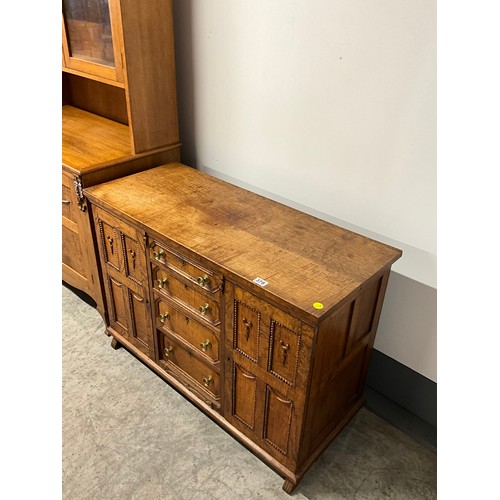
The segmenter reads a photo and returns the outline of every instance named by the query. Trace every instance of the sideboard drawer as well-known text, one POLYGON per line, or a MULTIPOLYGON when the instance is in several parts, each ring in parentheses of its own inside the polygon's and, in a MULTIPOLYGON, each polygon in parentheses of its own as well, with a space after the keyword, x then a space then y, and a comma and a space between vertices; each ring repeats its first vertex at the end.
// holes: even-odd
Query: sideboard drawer
POLYGON ((170 365, 173 365, 189 377, 189 381, 195 384, 201 390, 208 393, 216 399, 220 399, 220 380, 219 375, 213 366, 208 366, 199 360, 192 354, 191 350, 183 348, 180 344, 170 336, 164 333, 160 336, 159 363, 168 369, 170 365))
POLYGON ((218 362, 219 358, 219 340, 217 335, 211 330, 189 316, 180 312, 179 310, 164 299, 155 299, 155 319, 157 327, 175 336, 179 337, 188 344, 201 356, 213 363, 218 362))
POLYGON ((222 281, 221 275, 217 274, 175 251, 171 250, 155 241, 152 242, 149 251, 151 260, 157 262, 166 266, 174 272, 179 274, 193 283, 206 290, 212 293, 219 291, 222 281))
POLYGON ((214 326, 220 325, 220 311, 217 296, 201 293, 201 289, 192 283, 182 282, 175 277, 163 268, 157 266, 152 269, 152 276, 154 289, 169 297, 178 304, 188 309, 190 313, 214 326))

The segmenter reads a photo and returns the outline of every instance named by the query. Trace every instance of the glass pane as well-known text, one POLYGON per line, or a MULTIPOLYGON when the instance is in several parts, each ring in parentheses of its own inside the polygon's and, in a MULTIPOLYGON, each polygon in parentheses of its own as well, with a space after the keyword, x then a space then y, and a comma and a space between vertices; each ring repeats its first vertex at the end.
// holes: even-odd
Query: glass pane
POLYGON ((67 33, 70 56, 80 59, 109 66, 114 66, 114 62, 113 43, 111 33, 110 13, 109 9, 108 0, 63 0, 63 8, 67 33))

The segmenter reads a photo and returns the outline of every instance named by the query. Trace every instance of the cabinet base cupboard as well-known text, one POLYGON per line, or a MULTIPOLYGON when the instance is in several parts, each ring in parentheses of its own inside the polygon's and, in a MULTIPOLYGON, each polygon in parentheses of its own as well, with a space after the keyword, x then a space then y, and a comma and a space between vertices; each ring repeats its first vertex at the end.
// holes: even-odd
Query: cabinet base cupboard
POLYGON ((401 251, 341 228, 222 181, 179 163, 172 163, 85 189, 92 215, 106 297, 108 322, 107 333, 113 337, 113 347, 123 345, 284 478, 283 489, 290 494, 310 467, 363 404, 362 393, 391 266, 401 255, 401 251))

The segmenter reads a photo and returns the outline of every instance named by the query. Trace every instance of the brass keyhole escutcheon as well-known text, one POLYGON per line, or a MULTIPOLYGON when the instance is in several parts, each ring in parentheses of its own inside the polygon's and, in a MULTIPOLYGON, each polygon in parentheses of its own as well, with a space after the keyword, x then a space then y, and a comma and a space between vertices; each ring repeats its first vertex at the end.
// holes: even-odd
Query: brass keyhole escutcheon
POLYGON ((203 304, 205 305, 200 306, 199 310, 201 313, 202 314, 206 314, 206 313, 211 311, 211 306, 207 303, 203 304))
POLYGON ((133 249, 129 249, 129 253, 131 254, 133 269, 135 269, 135 265, 136 253, 133 249))
POLYGON ((167 347, 165 347, 164 350, 164 354, 166 357, 170 357, 170 355, 173 351, 173 347, 171 346, 167 347))
POLYGON ((206 352, 210 347, 211 349, 212 345, 209 339, 206 339, 205 342, 200 343, 200 347, 203 352, 206 352))
POLYGON ((286 344, 281 338, 279 342, 282 350, 282 363, 283 365, 286 364, 287 357, 290 346, 287 342, 286 344))
POLYGON ((203 378, 203 383, 205 387, 207 387, 211 386, 209 385, 214 383, 214 381, 211 375, 207 376, 209 377, 203 378))
POLYGON ((167 282, 168 281, 166 277, 161 278, 163 279, 157 279, 156 282, 159 289, 163 289, 163 288, 167 282))
POLYGON ((247 343, 248 342, 250 333, 252 326, 252 322, 248 320, 245 317, 244 319, 243 317, 242 322, 245 328, 245 334, 247 343))
POLYGON ((111 254, 114 254, 114 247, 113 245, 114 241, 112 237, 108 235, 107 238, 108 241, 110 246, 111 254))

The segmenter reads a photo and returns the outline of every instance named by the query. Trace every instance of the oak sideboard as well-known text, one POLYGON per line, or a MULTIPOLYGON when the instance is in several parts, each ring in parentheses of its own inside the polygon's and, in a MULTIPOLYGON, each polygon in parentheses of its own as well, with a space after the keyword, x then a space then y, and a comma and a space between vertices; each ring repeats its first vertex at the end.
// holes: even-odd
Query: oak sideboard
POLYGON ((283 489, 290 494, 314 462, 362 406, 365 379, 392 264, 402 255, 401 251, 230 184, 179 163, 171 163, 85 189, 100 263, 107 311, 107 334, 112 337, 112 347, 124 346, 285 479, 283 489))

